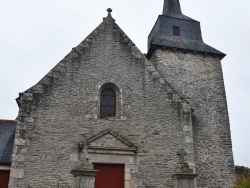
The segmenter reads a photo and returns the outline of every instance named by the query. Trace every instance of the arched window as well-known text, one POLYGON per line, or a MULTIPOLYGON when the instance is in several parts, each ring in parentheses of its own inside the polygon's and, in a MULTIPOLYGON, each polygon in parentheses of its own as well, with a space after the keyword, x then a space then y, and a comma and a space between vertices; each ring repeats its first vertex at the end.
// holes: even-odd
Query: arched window
POLYGON ((115 117, 116 115, 116 93, 113 89, 109 88, 107 88, 102 90, 100 100, 100 117, 115 117))

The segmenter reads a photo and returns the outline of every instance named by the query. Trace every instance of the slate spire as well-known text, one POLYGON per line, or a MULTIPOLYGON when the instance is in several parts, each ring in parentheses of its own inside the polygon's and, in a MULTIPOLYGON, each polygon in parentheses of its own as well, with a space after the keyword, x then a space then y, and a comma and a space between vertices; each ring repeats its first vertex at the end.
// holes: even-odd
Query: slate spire
POLYGON ((164 15, 173 14, 178 15, 182 15, 182 13, 179 0, 164 0, 163 16, 164 15))
POLYGON ((164 49, 168 48, 176 50, 176 49, 185 51, 189 51, 197 53, 218 55, 222 59, 225 55, 225 54, 215 49, 208 45, 203 42, 200 24, 199 22, 182 14, 181 8, 179 0, 164 0, 163 14, 159 16, 151 32, 148 37, 148 51, 147 56, 149 60, 153 54, 156 50, 161 48, 164 49))

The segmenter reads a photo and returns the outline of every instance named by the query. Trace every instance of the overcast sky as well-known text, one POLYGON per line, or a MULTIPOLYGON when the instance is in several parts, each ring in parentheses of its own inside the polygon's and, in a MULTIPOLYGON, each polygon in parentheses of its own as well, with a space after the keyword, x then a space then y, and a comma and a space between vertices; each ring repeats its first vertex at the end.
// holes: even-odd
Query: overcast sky
MULTIPOLYGON (((132 40, 144 54, 147 52, 147 37, 163 7, 163 0, 53 0, 0 0, 0 84, 1 88, 0 97, 0 119, 16 119, 18 112, 18 108, 15 100, 18 96, 18 93, 26 90, 35 84, 53 67, 76 46, 93 30, 102 22, 102 18, 107 16, 106 9, 110 7, 113 11, 112 14, 118 24, 132 40)), ((236 165, 242 165, 250 167, 250 111, 248 113, 250 92, 250 10, 250 0, 181 0, 182 12, 186 15, 201 22, 203 38, 206 43, 228 54, 222 61, 231 125, 234 156, 236 165)))

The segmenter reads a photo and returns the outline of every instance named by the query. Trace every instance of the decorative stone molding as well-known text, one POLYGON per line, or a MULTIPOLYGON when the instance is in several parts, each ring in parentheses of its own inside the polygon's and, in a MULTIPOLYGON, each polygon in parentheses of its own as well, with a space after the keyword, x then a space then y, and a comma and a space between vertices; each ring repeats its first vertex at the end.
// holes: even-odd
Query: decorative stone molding
POLYGON ((95 177, 98 172, 98 170, 83 169, 74 169, 72 170, 71 171, 71 175, 72 173, 74 177, 78 177, 78 176, 82 177, 86 176, 95 177))
POLYGON ((177 173, 175 174, 171 177, 178 179, 193 179, 197 177, 198 175, 197 174, 187 173, 177 173))
POLYGON ((127 139, 120 135, 111 131, 112 130, 105 130, 94 136, 90 138, 86 141, 88 149, 88 153, 103 154, 123 155, 135 155, 135 154, 137 150, 137 146, 127 140, 127 139))

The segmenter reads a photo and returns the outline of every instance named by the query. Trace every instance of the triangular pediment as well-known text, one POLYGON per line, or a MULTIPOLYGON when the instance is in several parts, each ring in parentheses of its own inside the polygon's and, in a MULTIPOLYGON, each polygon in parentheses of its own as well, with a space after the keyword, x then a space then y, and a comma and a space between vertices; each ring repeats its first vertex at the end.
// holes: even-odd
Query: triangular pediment
POLYGON ((96 135, 93 136, 87 140, 88 150, 91 153, 104 153, 123 154, 129 153, 131 154, 136 152, 137 148, 137 146, 132 143, 122 136, 109 130, 105 130, 96 135))

